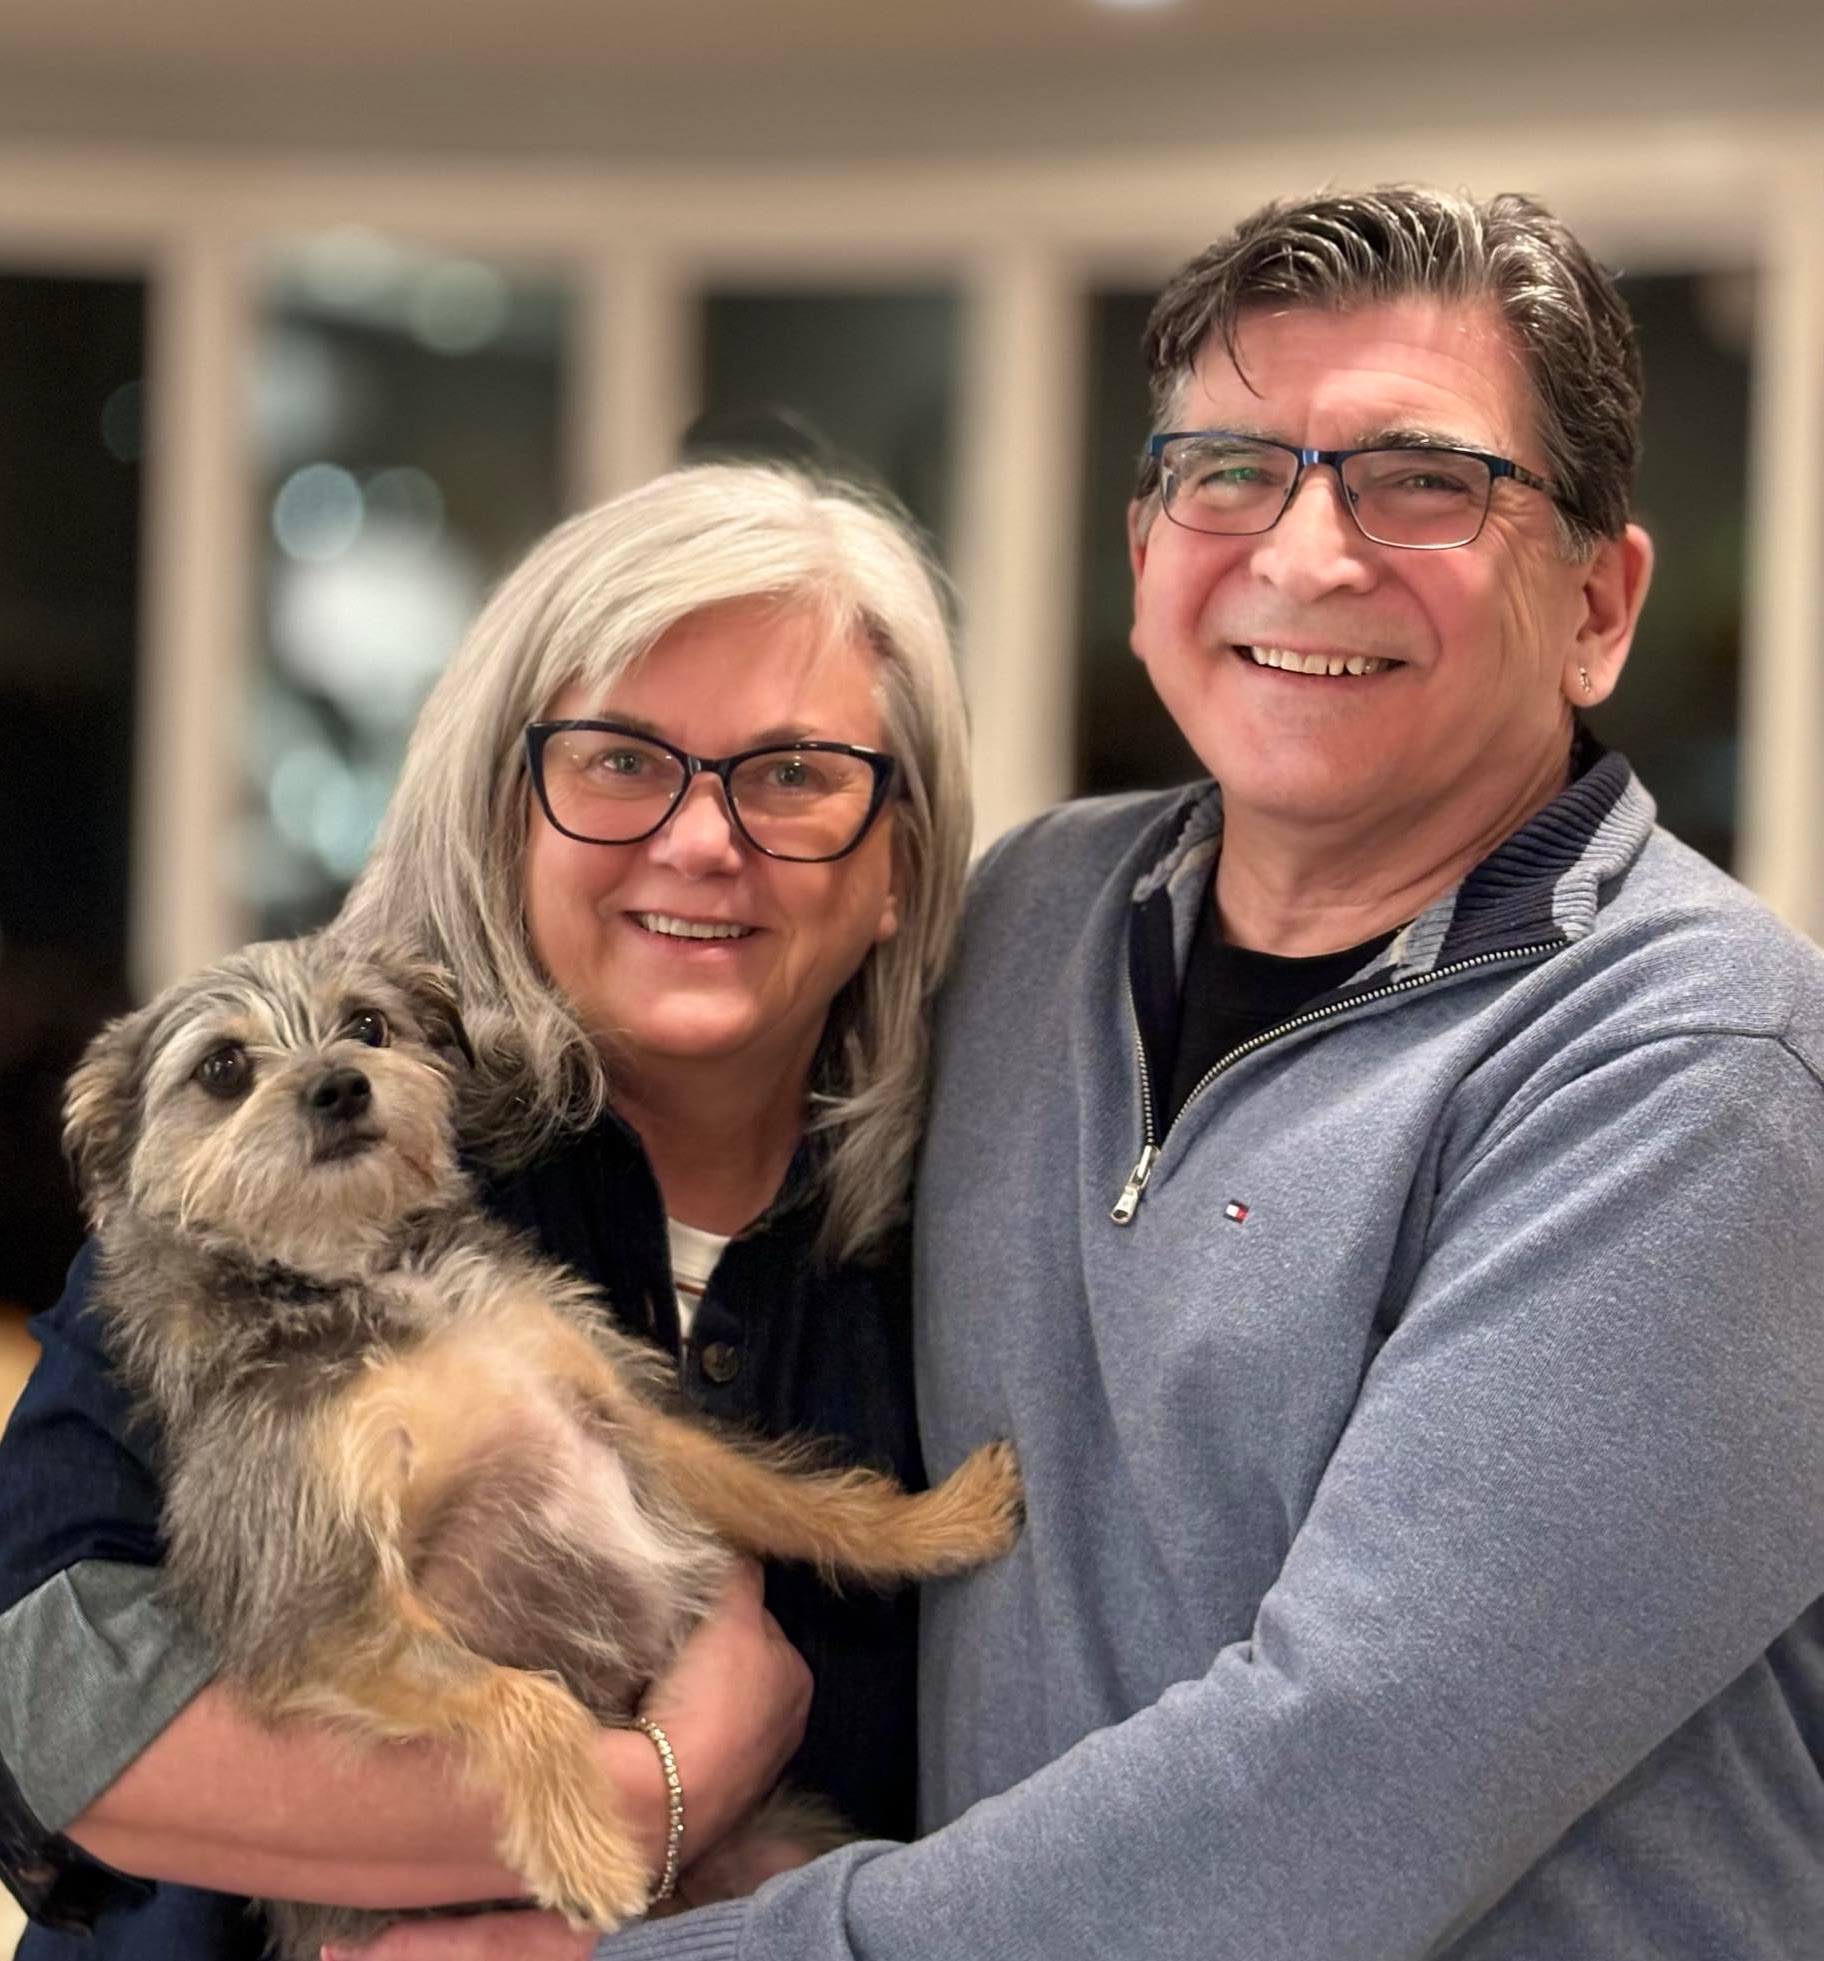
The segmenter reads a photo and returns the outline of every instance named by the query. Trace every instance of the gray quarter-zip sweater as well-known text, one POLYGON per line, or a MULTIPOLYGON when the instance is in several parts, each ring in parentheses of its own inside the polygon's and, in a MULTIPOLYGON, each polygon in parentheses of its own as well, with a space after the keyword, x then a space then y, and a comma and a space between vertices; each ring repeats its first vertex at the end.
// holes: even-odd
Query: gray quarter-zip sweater
POLYGON ((1151 987, 1144 946, 1183 948, 1220 844, 1214 792, 1066 806, 999 846, 975 878, 961 966, 947 998, 918 1214, 921 1420, 934 1476, 990 1435, 1016 1441, 1029 1489, 1025 1536, 1001 1565, 927 1591, 922 1663, 924 1841, 853 1847, 736 1902, 604 1942, 604 1955, 897 1960, 1130 1956, 1295 1961, 1818 1961, 1824 1930, 1824 958, 1653 823, 1651 801, 1616 756, 1604 758, 1339 991, 1215 1071, 1158 1137, 1136 1019, 1151 987))

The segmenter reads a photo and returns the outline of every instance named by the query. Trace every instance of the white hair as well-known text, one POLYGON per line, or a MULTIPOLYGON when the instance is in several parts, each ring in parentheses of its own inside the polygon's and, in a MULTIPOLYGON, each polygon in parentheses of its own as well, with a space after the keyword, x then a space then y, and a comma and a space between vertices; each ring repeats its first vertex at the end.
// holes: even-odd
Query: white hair
POLYGON ((452 969, 482 1064, 469 1141, 486 1161, 523 1164, 557 1136, 592 1124, 612 1102, 613 1056, 597 1046, 538 962, 525 925, 524 870, 531 803, 522 732, 571 684, 606 689, 679 622, 720 604, 764 597, 817 616, 833 637, 860 639, 878 654, 884 744, 900 764, 892 835, 900 921, 834 1001, 813 1072, 810 1124, 824 1136, 827 1211, 820 1244, 838 1258, 866 1252, 904 1212, 925 1101, 931 1000, 947 962, 959 917, 971 826, 965 721, 938 574, 901 519, 853 488, 774 466, 708 464, 678 469, 555 528, 498 587, 420 713, 374 853, 344 907, 340 928, 414 946, 452 969))

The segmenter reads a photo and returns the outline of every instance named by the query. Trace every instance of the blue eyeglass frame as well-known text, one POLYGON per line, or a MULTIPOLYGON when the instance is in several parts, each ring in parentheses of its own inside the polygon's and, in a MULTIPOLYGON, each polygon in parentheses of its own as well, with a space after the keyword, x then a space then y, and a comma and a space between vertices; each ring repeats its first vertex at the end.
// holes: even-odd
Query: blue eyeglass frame
POLYGON ((890 754, 862 746, 824 740, 763 744, 720 759, 697 756, 645 730, 616 722, 584 718, 529 723, 525 730, 528 770, 542 811, 555 830, 575 841, 606 846, 638 843, 657 834, 676 814, 696 776, 709 774, 719 778, 730 823, 745 843, 760 854, 787 863, 832 863, 858 849, 879 817, 898 776, 898 761, 890 754), (869 805, 854 838, 840 850, 814 857, 804 857, 772 850, 750 833, 741 815, 730 777, 738 766, 762 755, 836 752, 860 760, 871 769, 873 782, 869 805), (655 823, 633 837, 610 840, 592 838, 567 828, 555 815, 545 783, 544 750, 553 736, 570 730, 623 736, 671 755, 685 772, 665 811, 655 823))
POLYGON ((1486 525, 1496 481, 1506 477, 1543 494, 1572 516, 1577 515, 1552 483, 1509 458, 1457 445, 1392 442, 1337 449, 1302 447, 1240 431, 1207 429, 1158 433, 1148 439, 1146 452, 1159 472, 1163 515, 1180 527, 1209 536, 1259 536, 1273 529, 1291 506, 1309 466, 1322 465, 1335 469, 1342 504, 1358 532, 1369 541, 1391 549, 1426 551, 1460 549, 1475 542, 1486 525), (1342 476, 1342 465, 1356 456, 1405 451, 1464 457, 1482 463, 1489 472, 1488 496, 1474 531, 1466 538, 1446 544, 1424 544, 1378 538, 1363 525, 1354 498, 1342 476), (1170 475, 1164 454, 1167 444, 1186 440, 1226 440, 1285 453, 1295 459, 1296 467, 1278 511, 1266 525, 1235 531, 1214 532, 1175 517, 1164 486, 1170 475))

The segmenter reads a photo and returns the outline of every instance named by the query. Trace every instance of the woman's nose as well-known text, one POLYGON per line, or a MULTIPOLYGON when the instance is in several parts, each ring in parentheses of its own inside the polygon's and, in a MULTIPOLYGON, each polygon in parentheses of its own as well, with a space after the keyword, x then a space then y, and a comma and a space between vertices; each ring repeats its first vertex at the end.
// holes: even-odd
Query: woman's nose
POLYGON ((694 874, 737 869, 743 861, 743 841, 730 813, 721 781, 706 772, 690 782, 664 825, 647 844, 655 860, 694 874))

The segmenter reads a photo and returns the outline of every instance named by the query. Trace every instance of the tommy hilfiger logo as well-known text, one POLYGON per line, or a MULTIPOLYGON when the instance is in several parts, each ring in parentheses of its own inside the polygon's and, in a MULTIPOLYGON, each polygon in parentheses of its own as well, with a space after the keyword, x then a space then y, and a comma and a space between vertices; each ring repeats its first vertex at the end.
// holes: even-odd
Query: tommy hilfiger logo
POLYGON ((1249 1215, 1250 1208, 1245 1202, 1231 1199, 1224 1207, 1224 1217, 1231 1222, 1238 1224, 1245 1223, 1249 1215))

